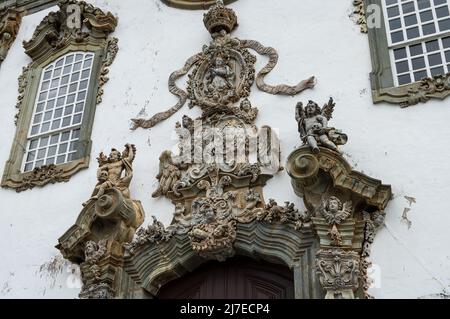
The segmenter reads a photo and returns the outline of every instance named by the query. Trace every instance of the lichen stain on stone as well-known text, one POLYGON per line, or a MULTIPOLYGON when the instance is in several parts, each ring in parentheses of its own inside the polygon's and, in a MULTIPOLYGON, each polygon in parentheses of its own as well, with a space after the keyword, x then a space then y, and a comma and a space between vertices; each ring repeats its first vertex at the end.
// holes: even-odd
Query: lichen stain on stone
POLYGON ((54 288, 56 283, 56 279, 59 275, 63 273, 64 268, 68 267, 70 264, 69 262, 63 259, 62 255, 56 255, 49 261, 45 263, 40 266, 38 271, 36 272, 40 274, 40 278, 43 278, 45 276, 46 279, 50 279, 50 288, 54 288))

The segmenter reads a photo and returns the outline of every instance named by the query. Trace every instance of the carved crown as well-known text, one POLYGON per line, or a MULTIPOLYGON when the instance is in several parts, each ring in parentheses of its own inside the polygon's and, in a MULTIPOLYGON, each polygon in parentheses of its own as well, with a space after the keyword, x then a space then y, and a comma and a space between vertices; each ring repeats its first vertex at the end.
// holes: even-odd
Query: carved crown
POLYGON ((208 12, 204 14, 204 18, 203 20, 205 26, 211 34, 224 30, 230 34, 237 25, 238 25, 237 21, 237 17, 235 13, 232 9, 226 8, 222 0, 218 0, 216 4, 210 8, 208 12))

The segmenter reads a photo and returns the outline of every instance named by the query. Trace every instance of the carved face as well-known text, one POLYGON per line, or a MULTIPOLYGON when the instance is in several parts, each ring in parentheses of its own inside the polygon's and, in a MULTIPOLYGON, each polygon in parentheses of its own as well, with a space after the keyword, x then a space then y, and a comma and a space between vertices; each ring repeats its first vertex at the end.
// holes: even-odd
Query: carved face
POLYGON ((218 67, 223 67, 225 64, 225 62, 221 57, 217 57, 215 60, 215 66, 218 67))
POLYGON ((99 180, 102 181, 106 181, 108 178, 108 172, 106 170, 102 170, 100 173, 99 180))
POLYGON ((109 161, 111 162, 115 162, 120 160, 121 159, 121 155, 120 152, 115 149, 112 149, 110 154, 108 158, 109 161))
POLYGON ((246 99, 242 101, 241 106, 242 110, 246 111, 246 112, 250 110, 251 108, 251 104, 249 100, 247 99, 246 99))
POLYGON ((95 242, 91 241, 88 241, 85 246, 85 254, 88 256, 94 252, 96 251, 96 246, 95 242))
POLYGON ((328 210, 331 212, 336 212, 340 210, 341 208, 341 204, 340 200, 335 197, 331 197, 328 201, 328 210))
POLYGON ((310 100, 305 109, 306 114, 308 117, 313 116, 319 113, 320 111, 319 107, 318 106, 315 102, 311 101, 310 100))

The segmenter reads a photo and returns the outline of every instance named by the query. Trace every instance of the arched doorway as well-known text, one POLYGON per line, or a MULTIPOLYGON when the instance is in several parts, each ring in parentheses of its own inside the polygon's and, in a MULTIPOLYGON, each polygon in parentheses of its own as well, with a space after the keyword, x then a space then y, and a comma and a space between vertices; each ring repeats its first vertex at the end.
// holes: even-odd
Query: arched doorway
POLYGON ((240 257, 230 259, 225 262, 211 261, 204 264, 191 273, 187 274, 180 278, 172 281, 163 286, 158 293, 157 298, 164 299, 292 299, 295 297, 294 290, 294 280, 292 271, 286 266, 257 261, 247 258, 240 257))

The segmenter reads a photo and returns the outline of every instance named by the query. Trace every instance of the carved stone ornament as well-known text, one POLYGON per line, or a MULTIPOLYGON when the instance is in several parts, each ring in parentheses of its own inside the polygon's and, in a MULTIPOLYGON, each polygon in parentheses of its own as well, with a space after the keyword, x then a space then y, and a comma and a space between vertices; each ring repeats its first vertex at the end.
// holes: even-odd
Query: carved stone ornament
MULTIPOLYGON (((346 299, 361 298, 371 298, 367 291, 371 285, 368 275, 370 247, 374 240, 376 229, 383 224, 385 214, 384 210, 392 196, 391 187, 352 169, 335 146, 328 143, 333 140, 330 135, 323 134, 328 137, 328 141, 313 131, 307 131, 317 122, 321 125, 320 129, 327 128, 327 120, 331 118, 334 105, 331 98, 329 103, 320 110, 315 102, 310 101, 304 111, 301 104, 297 105, 296 118, 299 123, 299 130, 302 137, 312 136, 310 140, 303 138, 304 144, 288 156, 287 171, 292 180, 292 185, 296 194, 302 198, 310 214, 316 236, 318 237, 320 250, 316 255, 316 271, 322 285, 326 292, 326 298, 342 298, 346 299)), ((347 140, 346 136, 342 141, 347 140)))
MULTIPOLYGON (((162 3, 163 2, 169 6, 184 9, 206 9, 210 7, 216 3, 216 0, 162 0, 162 3)), ((237 0, 223 0, 224 4, 228 4, 233 2, 237 0)))
POLYGON ((360 269, 359 256, 356 252, 334 249, 332 250, 321 250, 317 253, 316 262, 316 269, 320 282, 327 293, 324 299, 354 299, 354 290, 358 287, 359 281, 360 269))
POLYGON ((47 184, 53 184, 59 182, 67 182, 69 179, 69 177, 65 175, 63 170, 58 168, 56 165, 52 164, 34 169, 31 173, 26 175, 23 179, 22 183, 16 188, 16 191, 19 192, 31 189, 37 186, 43 186, 47 184))
MULTIPOLYGON (((59 11, 49 13, 37 27, 31 39, 23 43, 26 53, 31 57, 32 62, 26 66, 18 80, 18 97, 16 105, 18 111, 15 118, 17 128, 14 142, 11 150, 10 157, 6 164, 1 186, 11 188, 20 191, 51 183, 68 181, 72 175, 80 170, 88 167, 90 158, 90 137, 95 111, 88 112, 84 119, 82 128, 85 138, 78 143, 81 148, 77 150, 78 158, 70 162, 54 166, 42 166, 37 170, 30 172, 22 172, 22 162, 28 137, 27 132, 32 120, 33 108, 38 88, 38 82, 42 71, 48 64, 53 62, 59 57, 73 51, 93 51, 95 61, 101 65, 93 68, 97 73, 92 75, 88 92, 88 100, 94 100, 98 103, 102 101, 103 86, 108 80, 109 67, 113 62, 118 51, 118 39, 109 36, 117 27, 117 19, 109 12, 105 12, 83 1, 63 0, 58 3, 59 11), (90 99, 91 94, 96 98, 90 99)), ((87 109, 95 110, 95 106, 93 105, 87 109)))
POLYGON ((348 137, 339 130, 328 126, 328 122, 331 118, 334 110, 335 104, 331 97, 329 101, 323 108, 319 108, 318 104, 310 100, 304 109, 303 107, 303 103, 298 103, 296 107, 296 119, 298 123, 298 129, 303 143, 309 145, 314 154, 320 152, 319 145, 331 149, 335 151, 340 152, 337 146, 346 144, 348 137))
POLYGON ((360 27, 361 33, 368 33, 368 30, 366 16, 366 12, 365 7, 364 0, 353 0, 353 4, 354 8, 353 13, 356 17, 357 18, 356 22, 360 27))
POLYGON ((75 224, 60 238, 57 247, 65 258, 80 265, 82 276, 83 285, 79 298, 115 298, 117 291, 117 286, 121 278, 124 251, 123 244, 131 242, 138 227, 142 224, 144 217, 144 211, 139 201, 130 199, 129 187, 132 177, 132 165, 135 155, 135 149, 133 145, 127 144, 122 154, 114 148, 108 158, 102 153, 99 157, 99 167, 97 175, 99 181, 91 197, 85 204, 75 224))
POLYGON ((20 27, 22 17, 20 13, 13 9, 8 9, 4 11, 0 11, 0 66, 5 59, 9 50, 16 38, 20 27))
POLYGON ((375 101, 386 101, 392 103, 398 104, 402 107, 406 107, 416 105, 420 103, 424 103, 432 99, 443 100, 450 95, 450 73, 445 75, 440 75, 429 78, 425 78, 418 82, 412 83, 407 85, 385 89, 381 89, 377 91, 373 91, 375 101))
POLYGON ((251 40, 242 40, 231 37, 230 33, 237 27, 237 17, 233 10, 228 8, 219 0, 204 16, 204 25, 210 33, 213 39, 209 45, 204 45, 202 52, 198 53, 187 60, 183 68, 171 74, 169 78, 169 91, 179 98, 178 103, 167 111, 159 113, 147 120, 143 119, 132 119, 134 129, 139 127, 150 128, 173 115, 190 99, 190 107, 197 106, 202 109, 204 116, 219 111, 226 114, 233 113, 236 108, 235 104, 249 96, 251 87, 256 79, 257 88, 263 91, 272 94, 295 95, 314 86, 316 80, 312 77, 293 86, 282 85, 272 86, 265 83, 264 78, 277 65, 278 55, 275 49, 263 46, 259 42, 251 40), (256 75, 255 65, 256 57, 251 54, 249 49, 269 58, 268 64, 256 75), (176 80, 189 73, 187 93, 176 85, 176 80), (194 70, 189 74, 190 69, 194 70))

